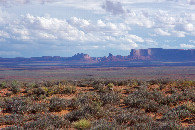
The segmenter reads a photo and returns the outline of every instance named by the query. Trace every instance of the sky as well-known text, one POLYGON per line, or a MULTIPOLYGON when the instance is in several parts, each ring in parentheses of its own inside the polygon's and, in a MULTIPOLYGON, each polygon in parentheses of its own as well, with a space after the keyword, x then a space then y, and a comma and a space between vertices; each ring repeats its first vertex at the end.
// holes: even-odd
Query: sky
POLYGON ((65 57, 72 56, 77 53, 86 53, 93 57, 106 56, 110 53, 114 55, 129 55, 131 49, 161 48, 174 49, 195 49, 195 0, 0 0, 0 57, 26 57, 49 56, 61 56, 65 57))

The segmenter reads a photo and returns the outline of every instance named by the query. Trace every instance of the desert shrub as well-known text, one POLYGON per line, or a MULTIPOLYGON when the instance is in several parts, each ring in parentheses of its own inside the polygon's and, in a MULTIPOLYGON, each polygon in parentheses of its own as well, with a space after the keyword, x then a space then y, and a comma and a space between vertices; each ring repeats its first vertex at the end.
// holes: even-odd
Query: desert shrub
POLYGON ((116 115, 115 118, 116 122, 120 125, 122 125, 123 123, 123 125, 128 123, 128 124, 132 123, 130 122, 132 117, 132 113, 127 113, 129 112, 125 113, 127 112, 121 112, 121 114, 116 115))
POLYGON ((91 126, 91 122, 90 121, 85 119, 82 119, 78 121, 73 123, 74 128, 79 129, 81 130, 90 128, 91 126))
POLYGON ((20 113, 21 114, 26 112, 27 110, 27 106, 26 108, 27 103, 25 99, 23 98, 19 98, 16 97, 12 98, 6 98, 5 100, 4 107, 6 112, 11 113, 20 113))
POLYGON ((26 85, 24 85, 28 88, 32 88, 31 89, 35 87, 36 85, 36 83, 34 82, 29 82, 31 83, 26 83, 26 85))
POLYGON ((117 86, 127 86, 128 83, 121 81, 117 81, 116 85, 117 83, 117 86))
POLYGON ((46 88, 51 87, 55 85, 59 83, 55 81, 49 81, 51 80, 47 81, 49 80, 43 82, 43 86, 48 87, 46 88))
POLYGON ((20 114, 10 114, 12 115, 8 115, 0 117, 0 124, 3 125, 16 125, 20 124, 20 125, 24 123, 26 120, 24 116, 20 114))
POLYGON ((46 95, 48 90, 48 88, 44 87, 39 87, 41 88, 37 88, 33 90, 33 94, 37 95, 38 96, 42 95, 46 95))
POLYGON ((3 108, 1 109, 5 108, 5 104, 6 106, 5 102, 5 98, 0 97, 0 108, 3 108))
POLYGON ((183 100, 193 100, 191 99, 195 98, 195 94, 193 90, 189 89, 185 89, 182 94, 183 100))
POLYGON ((165 120, 179 120, 189 117, 191 117, 191 114, 189 110, 186 110, 188 109, 184 106, 179 106, 175 108, 170 110, 166 113, 164 114, 162 119, 165 120))
POLYGON ((193 102, 191 103, 187 103, 185 106, 187 109, 188 110, 193 114, 195 114, 195 103, 193 102))
POLYGON ((65 119, 66 119, 72 122, 75 121, 77 121, 81 119, 85 119, 98 118, 102 117, 103 112, 101 108, 93 104, 89 104, 89 105, 84 106, 76 110, 74 110, 70 112, 66 115, 65 114, 65 119))
POLYGON ((35 103, 33 104, 28 104, 27 108, 27 112, 29 113, 33 113, 34 114, 40 112, 38 113, 43 112, 48 112, 48 104, 44 103, 35 103))
POLYGON ((90 116, 94 118, 98 118, 102 117, 104 113, 103 112, 103 111, 100 106, 99 104, 93 103, 94 104, 90 104, 85 106, 80 109, 80 110, 88 116, 90 117, 90 116))
POLYGON ((91 87, 95 88, 93 89, 96 90, 99 92, 106 92, 106 88, 104 84, 102 83, 98 83, 100 84, 96 84, 91 87))
POLYGON ((127 96, 124 100, 124 104, 130 107, 133 107, 140 108, 149 101, 149 100, 143 97, 140 97, 138 94, 136 97, 135 93, 131 93, 133 94, 129 94, 128 97, 127 96))
POLYGON ((148 102, 148 103, 143 105, 143 107, 146 111, 147 112, 157 112, 159 108, 159 104, 151 100, 148 102))
POLYGON ((2 130, 24 130, 24 128, 20 126, 14 126, 16 125, 12 126, 9 126, 5 128, 0 129, 2 130))
POLYGON ((108 90, 112 90, 114 86, 114 84, 113 83, 109 83, 106 87, 108 90))
POLYGON ((170 121, 165 123, 159 127, 159 130, 182 130, 183 128, 180 124, 174 121, 170 121))
POLYGON ((101 94, 100 98, 102 103, 103 103, 103 105, 107 104, 111 104, 115 105, 120 103, 120 96, 116 93, 104 93, 106 94, 101 94))
POLYGON ((67 109, 70 105, 71 102, 69 100, 57 98, 52 98, 50 101, 49 107, 49 111, 54 112, 61 112, 59 111, 63 110, 67 109))
POLYGON ((76 91, 76 87, 74 86, 67 86, 63 92, 61 93, 68 94, 74 94, 76 91))
POLYGON ((0 89, 3 89, 8 87, 8 85, 6 81, 4 81, 0 83, 0 89))
POLYGON ((185 88, 194 87, 195 85, 195 81, 189 80, 190 81, 184 80, 181 85, 184 89, 185 88))
POLYGON ((66 128, 70 127, 70 123, 67 119, 66 121, 63 117, 56 116, 54 115, 50 115, 48 114, 44 116, 37 119, 37 120, 27 123, 24 125, 24 129, 53 129, 66 128))
POLYGON ((88 87, 92 86, 93 82, 92 80, 83 80, 79 81, 77 85, 80 87, 88 87))
POLYGON ((77 95, 76 104, 79 106, 84 106, 88 104, 93 104, 93 102, 100 102, 100 95, 98 93, 94 92, 87 92, 85 93, 80 93, 77 95))
POLYGON ((146 98, 150 100, 153 100, 159 103, 159 101, 161 101, 163 97, 162 93, 159 91, 155 90, 151 92, 149 92, 145 90, 140 90, 141 94, 142 92, 144 96, 145 95, 146 98), (144 93, 144 91, 145 91, 145 92, 144 93))
POLYGON ((64 118, 70 121, 70 122, 77 121, 81 119, 87 118, 85 117, 86 113, 85 113, 81 110, 74 110, 72 111, 67 114, 66 114, 64 118))
POLYGON ((137 89, 139 90, 132 92, 134 93, 129 94, 124 100, 124 104, 130 107, 141 108, 145 109, 147 113, 148 112, 157 112, 159 108, 159 106, 158 101, 161 100, 162 96, 160 92, 156 91, 152 92, 149 92, 145 89, 137 89))
POLYGON ((170 83, 172 81, 168 79, 153 79, 155 80, 150 80, 146 82, 150 85, 153 85, 157 84, 160 85, 158 84, 165 85, 166 85, 170 83))
POLYGON ((77 87, 73 86, 68 85, 70 86, 60 85, 58 86, 56 86, 53 91, 54 91, 55 94, 74 94, 76 92, 76 88, 77 87))
POLYGON ((158 110, 157 113, 162 114, 167 113, 170 109, 170 107, 166 105, 160 105, 158 110))
POLYGON ((160 104, 166 105, 170 105, 171 104, 176 105, 178 103, 179 99, 179 94, 171 94, 173 95, 169 95, 165 97, 164 97, 160 100, 159 101, 160 104))
POLYGON ((158 122, 150 121, 152 122, 142 123, 138 123, 130 127, 131 130, 159 130, 160 126, 160 123, 158 122))
POLYGON ((140 105, 145 103, 149 101, 148 100, 147 98, 149 94, 146 90, 140 90, 142 89, 135 91, 132 93, 128 95, 129 96, 125 98, 124 101, 125 104, 131 107, 140 107, 140 105))
POLYGON ((133 87, 137 87, 141 85, 141 82, 137 81, 139 80, 134 80, 132 81, 131 82, 131 86, 133 87))
POLYGON ((187 128, 184 129, 187 130, 194 130, 195 129, 195 125, 190 125, 192 126, 188 126, 187 128))
POLYGON ((97 120, 92 123, 92 125, 91 130, 112 130, 117 129, 118 126, 117 125, 115 122, 109 122, 103 119, 99 119, 101 120, 97 120))
POLYGON ((141 123, 147 123, 152 121, 151 117, 144 115, 134 115, 136 114, 132 115, 130 121, 131 125, 133 125, 141 123))
POLYGON ((48 88, 44 87, 40 87, 38 88, 28 89, 27 92, 27 96, 31 97, 32 100, 40 100, 45 99, 48 94, 48 88))
POLYGON ((12 93, 14 94, 18 94, 16 93, 20 92, 21 87, 18 81, 15 80, 11 82, 10 91, 14 92, 12 93))

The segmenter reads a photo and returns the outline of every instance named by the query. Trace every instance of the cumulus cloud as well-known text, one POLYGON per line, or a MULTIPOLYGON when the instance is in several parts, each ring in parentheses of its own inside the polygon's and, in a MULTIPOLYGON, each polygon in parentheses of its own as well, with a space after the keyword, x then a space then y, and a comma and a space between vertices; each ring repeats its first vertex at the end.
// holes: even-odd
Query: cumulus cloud
POLYGON ((193 40, 189 40, 190 43, 194 43, 195 45, 195 41, 193 40))
POLYGON ((192 5, 195 5, 195 0, 188 0, 188 3, 192 5))
POLYGON ((183 48, 195 48, 195 45, 189 44, 180 44, 180 47, 183 48))
MULTIPOLYGON (((63 18, 57 17, 55 15, 49 16, 40 16, 37 14, 25 14, 12 17, 12 19, 8 19, 6 13, 0 10, 0 25, 1 29, 0 34, 0 40, 5 41, 6 39, 30 41, 42 42, 47 43, 47 42, 53 45, 72 46, 76 46, 82 48, 90 48, 99 49, 101 46, 114 48, 124 50, 128 50, 132 48, 144 47, 158 46, 158 39, 147 39, 146 37, 151 34, 155 33, 152 38, 156 36, 173 37, 179 37, 192 36, 195 32, 195 14, 188 10, 187 14, 185 10, 176 12, 172 12, 172 10, 167 8, 153 7, 152 4, 161 4, 165 2, 173 4, 173 2, 167 2, 167 0, 157 0, 159 1, 151 0, 141 0, 133 1, 125 0, 121 1, 117 0, 93 0, 95 1, 87 0, 71 0, 67 1, 63 0, 58 3, 54 3, 56 7, 60 4, 65 7, 69 6, 76 8, 79 10, 87 9, 92 10, 91 13, 94 13, 92 8, 100 8, 99 11, 102 11, 97 18, 85 16, 69 15, 63 18), (151 3, 151 8, 143 7, 143 3, 151 3), (118 17, 112 17, 116 15, 118 17), (107 43, 111 43, 108 46, 107 43)), ((59 0, 13 0, 0 0, 0 4, 3 3, 9 5, 17 3, 22 4, 26 4, 35 2, 40 3, 55 2, 59 0)), ((193 0, 188 0, 191 5, 177 4, 177 9, 181 6, 188 7, 192 6, 193 0)), ((188 44, 180 44, 184 47, 188 44)), ((87 15, 91 12, 87 12, 87 15)), ((169 44, 170 42, 164 43, 169 44)))
POLYGON ((6 38, 10 38, 10 35, 6 32, 2 30, 0 30, 0 37, 6 38))
POLYGON ((19 56, 21 54, 19 52, 13 51, 0 51, 0 55, 3 56, 19 56))
MULTIPOLYGON (((109 42, 113 43, 117 46, 120 41, 124 42, 119 49, 126 50, 125 46, 126 44, 132 48, 138 46, 136 42, 144 42, 143 38, 136 35, 130 34, 127 32, 132 29, 125 24, 121 22, 115 22, 106 21, 101 19, 96 21, 91 21, 86 19, 82 19, 77 17, 72 17, 69 19, 63 19, 55 18, 48 16, 35 16, 31 14, 26 14, 11 20, 7 22, 8 26, 4 27, 2 31, 0 31, 0 38, 6 39, 4 38, 14 39, 20 41, 37 41, 41 42, 48 41, 53 43, 51 44, 55 44, 59 42, 64 46, 69 45, 71 42, 75 46, 90 46, 87 48, 91 48, 98 49, 105 42, 109 42), (95 45, 92 43, 97 43, 98 42, 102 44, 95 45), (62 41, 68 41, 63 43, 62 41)), ((105 45, 106 47, 110 47, 109 45, 105 45)))
POLYGON ((42 4, 53 2, 56 2, 60 0, 0 0, 0 5, 7 6, 11 6, 17 4, 27 4, 35 2, 42 4))
POLYGON ((125 13, 125 11, 122 6, 120 2, 114 2, 109 0, 105 0, 107 1, 103 4, 105 5, 102 5, 102 8, 111 13, 115 15, 121 14, 125 13))
POLYGON ((140 42, 144 42, 144 39, 136 35, 128 35, 127 37, 128 39, 132 39, 133 41, 140 42))
POLYGON ((155 32, 160 35, 165 36, 170 36, 171 34, 167 31, 165 31, 160 28, 156 29, 155 28, 155 32))

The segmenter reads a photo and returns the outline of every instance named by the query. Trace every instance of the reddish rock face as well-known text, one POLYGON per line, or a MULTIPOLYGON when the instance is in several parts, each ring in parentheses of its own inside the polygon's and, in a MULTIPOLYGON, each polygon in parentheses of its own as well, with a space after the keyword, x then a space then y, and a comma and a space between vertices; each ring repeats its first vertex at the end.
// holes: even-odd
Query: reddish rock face
POLYGON ((195 60, 195 49, 188 50, 178 49, 170 49, 154 48, 150 48, 148 49, 141 49, 137 50, 133 49, 131 50, 130 57, 133 59, 146 59, 146 61, 149 57, 150 60, 169 60, 167 61, 171 60, 176 61, 176 60, 180 61, 193 60, 191 61, 195 60))
POLYGON ((73 60, 84 61, 91 61, 95 59, 91 58, 88 54, 80 53, 78 53, 73 56, 69 58, 69 60, 73 60))
POLYGON ((91 57, 87 54, 82 53, 78 53, 71 57, 67 57, 53 56, 55 57, 49 56, 36 57, 26 58, 22 57, 10 58, 0 58, 2 62, 10 62, 8 61, 15 62, 23 62, 42 61, 50 61, 48 62, 56 61, 81 62, 91 63, 104 62, 131 61, 150 61, 154 60, 163 61, 195 61, 195 49, 183 50, 185 49, 170 49, 154 48, 151 48, 147 49, 137 49, 139 50, 133 49, 131 50, 130 55, 126 56, 123 56, 119 55, 115 56, 110 53, 109 52, 109 56, 99 57, 91 57))

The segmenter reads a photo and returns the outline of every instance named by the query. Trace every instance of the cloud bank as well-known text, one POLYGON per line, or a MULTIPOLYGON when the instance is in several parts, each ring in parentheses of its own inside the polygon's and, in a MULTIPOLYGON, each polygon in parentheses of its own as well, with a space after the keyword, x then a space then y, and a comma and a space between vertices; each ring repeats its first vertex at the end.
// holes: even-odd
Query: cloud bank
MULTIPOLYGON (((193 0, 147 0, 136 0, 138 1, 120 0, 73 0, 33 0, 0 0, 0 42, 2 43, 1 48, 9 48, 9 46, 15 46, 8 51, 13 52, 20 51, 24 48, 31 46, 35 48, 45 48, 49 50, 55 49, 59 51, 65 48, 70 48, 70 50, 113 50, 117 51, 118 50, 127 52, 133 48, 169 47, 180 48, 195 48, 193 43, 195 34, 195 1, 193 0), (33 11, 29 13, 27 8, 32 5, 36 10, 36 6, 45 8, 49 8, 43 13, 33 13, 33 11), (19 10, 23 6, 25 14, 21 11, 19 15, 11 11, 13 7, 19 10), (55 13, 52 14, 47 10, 51 10, 55 13), (60 9, 55 11, 59 5, 60 9), (14 6, 18 4, 20 6, 14 6), (69 15, 66 9, 68 9, 69 15)), ((6 55, 5 50, 0 49, 2 55, 6 55)))

